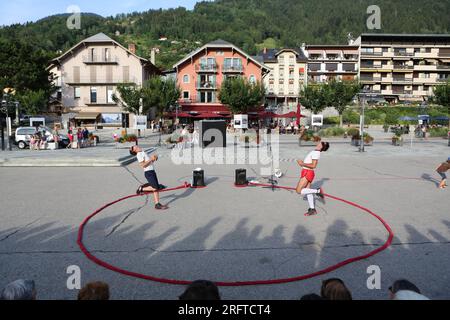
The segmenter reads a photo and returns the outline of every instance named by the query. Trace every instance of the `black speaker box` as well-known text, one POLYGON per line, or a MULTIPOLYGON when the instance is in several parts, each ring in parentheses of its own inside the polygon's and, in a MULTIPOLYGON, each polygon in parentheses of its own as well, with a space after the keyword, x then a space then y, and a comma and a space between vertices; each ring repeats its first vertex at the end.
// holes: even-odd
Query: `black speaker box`
POLYGON ((236 172, 235 179, 235 183, 238 187, 239 186, 247 185, 248 181, 247 180, 246 172, 247 173, 245 169, 237 169, 236 172))
POLYGON ((204 187, 206 186, 204 176, 204 170, 197 170, 193 172, 193 187, 204 187))

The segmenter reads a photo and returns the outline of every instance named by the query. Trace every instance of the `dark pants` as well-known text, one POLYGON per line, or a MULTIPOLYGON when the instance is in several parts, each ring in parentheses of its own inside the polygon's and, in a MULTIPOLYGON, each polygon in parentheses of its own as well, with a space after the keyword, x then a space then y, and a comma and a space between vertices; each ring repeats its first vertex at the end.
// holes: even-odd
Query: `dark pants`
POLYGON ((155 190, 159 190, 159 182, 155 171, 146 171, 145 174, 145 176, 148 182, 148 185, 155 189, 155 190))

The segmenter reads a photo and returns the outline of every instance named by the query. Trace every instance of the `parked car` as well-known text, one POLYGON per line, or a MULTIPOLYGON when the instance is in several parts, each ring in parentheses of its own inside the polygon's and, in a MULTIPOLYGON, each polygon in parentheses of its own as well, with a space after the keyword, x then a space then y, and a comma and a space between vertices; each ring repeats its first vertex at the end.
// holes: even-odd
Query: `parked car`
MULTIPOLYGON (((33 127, 20 127, 16 129, 15 136, 15 142, 17 146, 18 144, 19 149, 24 149, 29 147, 30 140, 31 136, 39 132, 43 134, 44 130, 46 132, 46 136, 50 136, 52 134, 52 130, 47 127, 39 127, 38 131, 33 127)), ((65 135, 59 134, 59 147, 63 148, 67 147, 70 143, 69 138, 65 135)))

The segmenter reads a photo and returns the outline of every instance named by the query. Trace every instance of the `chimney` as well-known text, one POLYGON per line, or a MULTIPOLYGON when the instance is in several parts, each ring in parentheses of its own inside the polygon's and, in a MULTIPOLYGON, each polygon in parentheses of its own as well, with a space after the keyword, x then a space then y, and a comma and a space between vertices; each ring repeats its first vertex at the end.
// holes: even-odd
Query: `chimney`
POLYGON ((153 65, 156 65, 156 48, 152 48, 151 52, 151 56, 150 60, 153 65))
POLYGON ((136 54, 136 44, 132 43, 131 42, 128 46, 128 50, 134 54, 136 54))

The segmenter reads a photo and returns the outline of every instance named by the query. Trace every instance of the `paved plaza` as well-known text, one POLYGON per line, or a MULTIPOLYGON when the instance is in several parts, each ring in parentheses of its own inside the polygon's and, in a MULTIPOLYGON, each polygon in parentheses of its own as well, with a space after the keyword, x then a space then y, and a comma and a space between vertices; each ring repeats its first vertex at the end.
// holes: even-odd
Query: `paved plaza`
MULTIPOLYGON (((97 257, 120 268, 157 277, 184 280, 242 281, 290 278, 318 271, 346 259, 364 254, 380 246, 387 240, 388 234, 380 222, 361 210, 330 199, 323 203, 318 202, 319 216, 306 218, 307 202, 293 192, 255 187, 240 189, 234 187, 234 173, 236 168, 246 168, 249 178, 264 182, 259 165, 201 165, 195 164, 175 165, 171 160, 171 150, 160 148, 155 151, 161 156, 156 168, 162 184, 172 187, 191 181, 193 169, 204 168, 208 186, 204 189, 183 189, 162 194, 162 202, 170 205, 170 210, 161 212, 154 211, 151 195, 131 199, 106 209, 86 226, 84 244, 97 257)), ((344 139, 331 140, 331 150, 321 157, 315 186, 324 188, 326 193, 358 203, 383 217, 395 233, 393 245, 387 250, 369 259, 351 264, 329 274, 305 281, 280 285, 221 288, 223 299, 298 299, 306 293, 319 293, 322 280, 333 277, 343 278, 356 299, 384 299, 388 297, 388 288, 394 280, 405 278, 415 283, 431 299, 450 299, 450 203, 449 190, 437 190, 438 177, 434 169, 450 155, 446 140, 415 141, 402 147, 394 147, 381 138, 362 155, 344 139), (368 290, 367 285, 367 268, 373 265, 381 267, 381 290, 368 290)), ((97 279, 109 283, 112 299, 176 299, 183 291, 183 287, 156 283, 129 277, 104 269, 87 259, 76 244, 78 228, 84 218, 105 204, 133 193, 144 179, 142 171, 135 162, 124 167, 52 167, 0 167, 1 216, 0 235, 0 288, 18 278, 36 279, 38 299, 74 299, 78 293, 67 289, 67 268, 72 265, 80 266, 82 285, 97 279)), ((299 147, 295 137, 282 137, 280 141, 280 168, 284 175, 278 182, 281 186, 296 186, 300 169, 294 159, 303 159, 313 147, 299 147)), ((155 145, 157 136, 146 141, 146 146, 155 145)))

